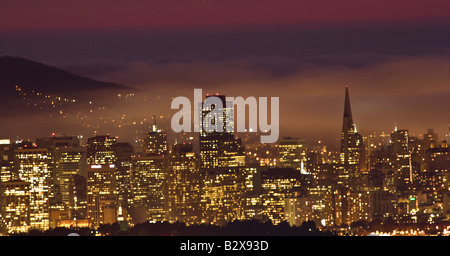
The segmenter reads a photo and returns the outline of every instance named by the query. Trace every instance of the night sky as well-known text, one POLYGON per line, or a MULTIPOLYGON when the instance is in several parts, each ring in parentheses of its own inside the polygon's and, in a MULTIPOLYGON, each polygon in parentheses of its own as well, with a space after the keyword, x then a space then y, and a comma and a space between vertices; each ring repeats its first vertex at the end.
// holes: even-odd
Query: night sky
POLYGON ((398 0, 394 1, 386 0, 347 0, 343 1, 325 0, 308 1, 290 0, 172 0, 165 1, 155 0, 132 0, 128 1, 114 0, 100 0, 96 1, 78 0, 58 1, 54 0, 34 1, 2 1, 2 7, 0 13, 0 30, 59 29, 126 28, 136 27, 141 28, 191 28, 206 27, 210 28, 227 27, 289 25, 312 26, 322 26, 326 27, 344 25, 355 25, 363 23, 389 26, 395 23, 407 25, 411 24, 436 23, 448 19, 449 15, 449 2, 444 0, 398 0))
MULTIPOLYGON (((324 139, 333 144, 339 140, 344 99, 345 85, 349 85, 354 119, 360 133, 365 134, 376 131, 392 131, 395 123, 399 128, 408 129, 418 135, 433 127, 444 140, 450 118, 450 2, 445 0, 351 1, 320 0, 310 1, 288 0, 209 0, 125 1, 105 0, 29 1, 2 1, 0 11, 0 55, 13 55, 27 58, 99 80, 119 83, 138 88, 151 95, 160 95, 166 102, 148 110, 140 109, 141 115, 170 114, 170 96, 192 96, 193 88, 202 88, 204 92, 217 92, 232 96, 280 96, 281 136, 289 135, 313 140, 324 139)), ((45 136, 49 131, 36 129, 33 134, 16 134, 22 136, 45 136)), ((14 135, 4 123, 13 121, 3 119, 1 132, 5 135, 14 135)))

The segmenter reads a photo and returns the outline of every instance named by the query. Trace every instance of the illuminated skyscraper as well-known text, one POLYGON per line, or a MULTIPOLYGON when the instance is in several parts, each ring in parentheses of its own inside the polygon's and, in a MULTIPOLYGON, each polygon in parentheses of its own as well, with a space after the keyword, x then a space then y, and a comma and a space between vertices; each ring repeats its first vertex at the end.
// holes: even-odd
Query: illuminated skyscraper
POLYGON ((167 206, 166 207, 167 199, 167 182, 166 160, 164 156, 137 156, 132 158, 132 171, 131 175, 133 198, 133 206, 136 208, 140 208, 145 210, 147 216, 147 220, 151 222, 156 222, 165 221, 167 218, 166 214, 167 206))
POLYGON ((199 163, 199 157, 193 150, 192 144, 178 144, 173 146, 168 162, 168 206, 169 222, 175 222, 177 221, 189 224, 200 223, 201 221, 201 206, 200 202, 201 191, 199 163))
POLYGON ((50 199, 50 227, 53 228, 57 226, 60 221, 71 221, 74 217, 73 213, 75 205, 75 200, 73 190, 75 186, 75 176, 86 175, 86 148, 80 146, 80 137, 74 136, 53 136, 49 138, 38 138, 36 141, 37 146, 43 148, 47 148, 51 154, 53 158, 52 166, 53 170, 53 175, 51 181, 51 187, 55 194, 50 199))
POLYGON ((333 224, 338 226, 345 225, 349 225, 351 222, 351 206, 350 193, 351 193, 349 189, 345 187, 341 187, 333 190, 332 195, 332 204, 333 224))
POLYGON ((201 170, 202 190, 202 223, 223 225, 229 222, 242 219, 245 215, 245 202, 246 198, 245 173, 242 168, 238 167, 220 167, 222 168, 206 169, 201 170))
POLYGON ((368 222, 370 222, 372 219, 373 214, 372 209, 372 205, 370 199, 370 192, 365 191, 361 191, 359 192, 351 192, 350 195, 350 202, 351 222, 355 222, 360 220, 364 220, 368 222))
POLYGON ((70 192, 71 192, 71 198, 73 198, 72 215, 72 219, 75 220, 83 220, 87 219, 87 178, 84 176, 78 175, 76 175, 72 177, 73 182, 73 186, 70 192))
POLYGON ((409 146, 409 134, 408 130, 400 130, 396 129, 391 135, 391 143, 393 152, 393 161, 396 180, 396 186, 398 192, 403 192, 407 193, 411 189, 411 185, 413 181, 410 162, 411 158, 409 146))
POLYGON ((88 216, 91 220, 91 224, 95 227, 97 227, 101 224, 113 223, 117 221, 118 198, 117 195, 118 193, 116 179, 116 174, 117 170, 115 165, 116 157, 114 149, 117 139, 107 135, 89 138, 87 144, 87 161, 88 165, 87 172, 87 199, 88 203, 87 208, 88 212, 88 216))
POLYGON ((42 230, 45 230, 49 228, 49 198, 52 193, 51 188, 51 179, 53 171, 52 165, 53 159, 47 148, 24 148, 14 150, 15 156, 15 164, 18 169, 18 176, 23 181, 29 183, 30 206, 29 210, 30 218, 30 228, 42 230))
POLYGON ((287 220, 287 218, 285 210, 291 208, 285 204, 288 203, 294 198, 300 196, 293 196, 301 190, 301 176, 300 171, 292 168, 271 168, 261 172, 261 186, 262 190, 261 195, 262 204, 261 209, 261 213, 263 220, 269 220, 276 224, 287 220))
POLYGON ((62 148, 55 150, 55 161, 56 165, 55 172, 56 182, 58 185, 61 196, 62 201, 71 211, 74 206, 73 189, 75 185, 75 179, 74 177, 86 173, 86 149, 82 147, 77 147, 75 148, 62 148))
POLYGON ((1 215, 0 225, 3 231, 9 234, 20 233, 27 232, 30 227, 30 183, 19 180, 10 180, 1 184, 0 189, 3 193, 1 197, 1 206, 0 217, 1 215))
POLYGON ((14 162, 14 148, 9 139, 4 139, 6 140, 0 140, 0 183, 2 182, 6 182, 10 180, 14 179, 15 174, 13 170, 14 162))
POLYGON ((261 219, 261 202, 262 204, 261 195, 262 191, 261 184, 261 171, 267 169, 267 167, 261 167, 257 164, 253 164, 255 165, 250 165, 246 166, 244 170, 245 184, 245 200, 244 219, 261 219))
POLYGON ((340 166, 339 168, 337 185, 340 187, 347 187, 356 190, 360 189, 359 183, 359 179, 361 172, 361 156, 363 148, 362 140, 362 136, 358 133, 357 134, 356 126, 353 121, 349 95, 348 87, 346 87, 345 103, 344 110, 342 132, 341 138, 340 161, 340 166))
MULTIPOLYGON (((227 107, 226 97, 223 95, 214 95, 221 101, 223 109, 211 118, 211 123, 206 122, 206 126, 202 127, 200 134, 200 157, 201 169, 202 191, 202 222, 207 223, 223 224, 238 219, 242 219, 244 215, 245 193, 245 173, 243 169, 245 165, 245 148, 243 147, 240 139, 235 138, 233 131, 226 129, 234 126, 233 115, 233 108, 229 102, 227 107), (222 131, 216 131, 211 128, 216 125, 222 124, 222 131)), ((213 104, 211 107, 201 106, 202 113, 201 114, 203 121, 217 106, 213 104)))
POLYGON ((137 208, 145 211, 146 219, 151 222, 158 222, 167 220, 167 205, 168 201, 167 194, 167 159, 168 155, 167 146, 167 135, 159 130, 157 128, 155 121, 152 127, 152 131, 144 135, 144 151, 142 156, 140 155, 133 157, 131 163, 131 170, 132 204, 134 208, 137 208))
MULTIPOLYGON (((224 95, 216 95, 215 97, 219 98, 222 102, 223 108, 221 113, 214 117, 212 123, 215 124, 216 120, 221 120, 223 131, 221 132, 217 131, 207 132, 208 127, 202 127, 200 134, 200 146, 201 168, 206 169, 220 167, 236 167, 245 165, 245 148, 243 147, 240 139, 235 138, 234 132, 225 130, 227 126, 232 127, 233 125, 233 120, 227 120, 227 116, 232 116, 233 110, 232 108, 226 106, 227 103, 224 95)), ((215 107, 214 104, 211 108, 203 107, 202 105, 202 116, 204 121, 206 115, 212 111, 215 107)), ((208 126, 213 124, 207 124, 208 126)), ((209 97, 213 97, 213 96, 206 96, 209 97)))
POLYGON ((144 135, 144 140, 143 138, 144 143, 143 145, 144 151, 144 155, 147 156, 158 156, 167 155, 167 134, 162 132, 158 129, 156 123, 156 119, 152 127, 152 131, 144 135))
POLYGON ((313 205, 310 197, 294 196, 286 197, 284 206, 285 216, 286 221, 292 226, 301 226, 303 222, 307 221, 314 220, 313 205))
POLYGON ((442 195, 447 193, 445 190, 445 184, 447 179, 448 179, 447 175, 450 170, 450 149, 446 140, 442 141, 440 146, 433 147, 426 150, 425 157, 425 170, 421 174, 421 186, 423 193, 427 195, 428 202, 436 205, 442 203, 442 195))
POLYGON ((134 147, 129 143, 117 143, 114 145, 114 149, 116 156, 117 180, 118 198, 120 205, 126 208, 128 207, 128 204, 132 203, 131 182, 131 159, 135 152, 134 147))
POLYGON ((334 225, 333 212, 334 208, 333 201, 333 195, 332 186, 318 186, 316 187, 312 187, 308 188, 308 196, 311 200, 312 207, 313 213, 313 219, 317 222, 321 221, 319 222, 323 225, 334 225))

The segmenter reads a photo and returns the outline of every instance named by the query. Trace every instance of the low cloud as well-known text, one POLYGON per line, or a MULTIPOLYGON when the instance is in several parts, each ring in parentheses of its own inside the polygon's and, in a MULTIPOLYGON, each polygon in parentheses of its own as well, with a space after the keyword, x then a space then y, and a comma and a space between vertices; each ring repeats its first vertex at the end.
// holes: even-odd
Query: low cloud
POLYGON ((336 140, 340 131, 345 85, 349 85, 354 117, 360 131, 366 133, 392 130, 394 123, 417 134, 425 132, 428 127, 433 127, 442 135, 446 134, 447 123, 450 119, 449 112, 450 102, 446 99, 450 98, 450 82, 448 72, 450 65, 450 58, 431 56, 376 56, 376 61, 370 61, 362 64, 364 57, 355 57, 348 61, 337 62, 333 60, 326 63, 318 61, 304 61, 278 56, 251 57, 220 61, 199 61, 152 64, 144 62, 129 62, 122 70, 101 75, 97 78, 109 81, 117 81, 141 89, 150 96, 157 96, 162 100, 158 110, 165 114, 170 113, 171 97, 182 96, 192 97, 194 88, 202 88, 204 93, 217 93, 233 96, 280 96, 280 118, 282 135, 289 135, 308 138, 336 140), (278 72, 281 66, 286 68, 285 75, 278 72))

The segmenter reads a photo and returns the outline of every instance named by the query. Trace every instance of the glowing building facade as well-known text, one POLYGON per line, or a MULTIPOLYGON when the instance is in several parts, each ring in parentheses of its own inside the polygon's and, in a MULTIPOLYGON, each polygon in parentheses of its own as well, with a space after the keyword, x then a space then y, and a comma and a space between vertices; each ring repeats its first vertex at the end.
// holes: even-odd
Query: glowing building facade
POLYGON ((300 171, 292 168, 271 168, 261 172, 261 215, 263 220, 270 220, 273 224, 278 224, 288 219, 286 215, 286 209, 289 209, 289 206, 286 206, 286 203, 293 203, 288 199, 297 197, 296 193, 302 193, 299 191, 301 188, 301 176, 300 171))
POLYGON ((178 144, 173 146, 168 161, 168 175, 167 179, 168 183, 167 195, 168 203, 168 220, 171 222, 182 222, 188 224, 201 223, 201 190, 199 162, 198 154, 193 151, 192 144, 178 144))
POLYGON ((104 136, 97 136, 88 139, 87 148, 87 161, 88 165, 87 172, 87 205, 88 217, 90 218, 92 226, 97 227, 102 224, 110 224, 117 221, 118 195, 116 176, 117 169, 115 165, 116 159, 114 148, 117 139, 108 135, 104 136))
POLYGON ((18 177, 23 181, 29 183, 30 206, 29 210, 30 222, 30 228, 34 229, 45 230, 49 228, 49 201, 52 193, 51 188, 51 184, 53 172, 52 163, 52 156, 46 148, 24 148, 15 150, 15 159, 18 170, 18 177))
POLYGON ((1 190, 3 194, 1 202, 1 216, 2 220, 0 224, 4 232, 10 234, 25 233, 29 230, 30 226, 30 183, 19 180, 10 180, 1 184, 1 190))
POLYGON ((342 187, 349 188, 353 190, 361 190, 360 184, 361 168, 363 164, 361 160, 363 152, 363 143, 362 136, 357 131, 356 126, 353 121, 348 88, 347 86, 346 89, 344 111, 341 137, 340 158, 340 164, 338 173, 337 186, 342 187))
POLYGON ((146 213, 147 220, 154 223, 164 221, 167 219, 166 212, 167 208, 166 204, 167 200, 167 183, 166 158, 163 156, 138 156, 132 158, 132 182, 133 206, 139 208, 143 208, 146 213))

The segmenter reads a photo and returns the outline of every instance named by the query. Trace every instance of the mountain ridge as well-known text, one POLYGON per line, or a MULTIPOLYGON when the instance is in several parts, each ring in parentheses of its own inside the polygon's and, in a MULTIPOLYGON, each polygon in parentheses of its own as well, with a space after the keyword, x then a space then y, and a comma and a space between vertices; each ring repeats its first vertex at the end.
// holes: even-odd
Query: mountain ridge
POLYGON ((14 94, 16 84, 21 88, 27 91, 38 91, 44 93, 62 96, 88 96, 90 92, 99 91, 103 91, 108 93, 129 92, 135 91, 135 89, 127 86, 111 82, 105 82, 99 81, 72 73, 59 68, 51 66, 35 61, 16 56, 5 55, 0 57, 0 88, 2 91, 1 95, 10 95, 14 94))

